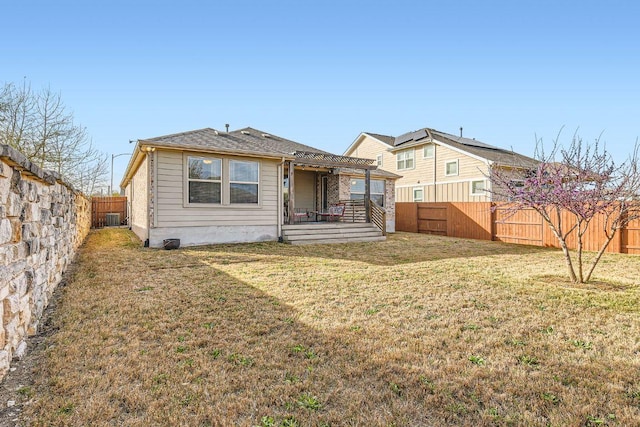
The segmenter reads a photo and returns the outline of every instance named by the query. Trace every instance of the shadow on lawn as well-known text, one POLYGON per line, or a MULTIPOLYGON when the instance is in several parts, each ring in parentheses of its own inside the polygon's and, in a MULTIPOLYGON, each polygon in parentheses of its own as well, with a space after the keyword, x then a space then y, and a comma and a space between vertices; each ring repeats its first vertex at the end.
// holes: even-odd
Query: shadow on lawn
POLYGON ((423 234, 399 232, 389 235, 386 241, 380 242, 310 245, 302 245, 298 246, 272 242, 248 244, 218 245, 194 248, 194 250, 211 250, 215 252, 239 253, 238 259, 251 259, 246 254, 283 256, 292 258, 301 257, 317 257, 321 258, 359 261, 374 265, 390 266, 448 259, 463 258, 470 258, 497 255, 524 255, 557 250, 535 246, 510 244, 500 242, 466 239, 423 234))
MULTIPOLYGON (((97 250, 90 245, 83 247, 74 280, 68 284, 57 315, 68 320, 53 337, 34 402, 26 411, 38 415, 36 425, 93 425, 109 423, 119 425, 270 425, 261 417, 272 417, 276 426, 288 418, 290 425, 494 425, 498 414, 503 417, 525 410, 517 402, 526 402, 532 419, 547 420, 550 411, 580 415, 565 402, 546 404, 537 385, 519 388, 511 384, 510 367, 479 368, 454 351, 442 330, 415 337, 390 317, 370 315, 308 308, 303 314, 294 306, 194 257, 190 251, 156 251, 107 242, 97 250)), ((227 262, 246 262, 242 254, 249 252, 262 255, 276 251, 295 257, 324 246, 291 247, 282 245, 227 245, 224 255, 237 249, 238 255, 227 262)), ((351 250, 363 253, 372 264, 378 258, 364 250, 370 245, 346 245, 335 257, 347 257, 351 250)), ((287 301, 296 301, 305 290, 296 288, 287 291, 287 301)), ((631 361, 615 370, 622 375, 634 368, 631 361)), ((326 295, 322 298, 340 304, 341 295, 326 295)), ((418 257, 421 248, 412 248, 413 257, 418 257)), ((485 245, 468 249, 476 252, 485 245)), ((552 391, 561 395, 559 386, 552 391)))

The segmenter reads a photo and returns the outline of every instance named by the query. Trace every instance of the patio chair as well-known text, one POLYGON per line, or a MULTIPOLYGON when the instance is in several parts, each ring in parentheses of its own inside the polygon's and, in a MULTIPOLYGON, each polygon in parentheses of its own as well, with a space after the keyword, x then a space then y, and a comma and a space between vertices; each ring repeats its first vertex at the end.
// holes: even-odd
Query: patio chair
POLYGON ((294 211, 293 216, 294 222, 297 222, 308 221, 311 216, 311 214, 307 209, 303 208, 295 208, 294 211))
POLYGON ((317 215, 323 218, 325 218, 329 221, 337 221, 344 216, 345 210, 345 204, 340 203, 329 206, 327 212, 317 212, 317 215))

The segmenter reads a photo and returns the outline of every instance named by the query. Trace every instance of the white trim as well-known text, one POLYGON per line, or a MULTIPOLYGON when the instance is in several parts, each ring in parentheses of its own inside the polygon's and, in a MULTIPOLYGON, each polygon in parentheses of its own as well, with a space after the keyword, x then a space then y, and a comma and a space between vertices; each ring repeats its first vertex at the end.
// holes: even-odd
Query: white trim
POLYGON ((445 177, 455 176, 459 176, 460 171, 459 170, 459 159, 454 159, 456 160, 445 161, 444 164, 444 173, 445 177), (454 173, 448 173, 447 168, 448 165, 453 163, 457 164, 456 165, 456 172, 454 173))
POLYGON ((418 187, 413 187, 412 194, 412 201, 415 202, 424 202, 425 191, 425 187, 424 186, 420 186, 418 187), (418 190, 422 192, 422 196, 421 200, 416 200, 415 193, 418 190))
POLYGON ((486 178, 481 180, 474 180, 470 182, 469 187, 469 192, 470 196, 474 196, 475 197, 479 196, 482 197, 487 196, 487 182, 486 178), (476 182, 482 182, 484 187, 479 193, 474 193, 473 190, 473 183, 476 182))
MULTIPOLYGON (((415 150, 414 148, 410 148, 408 149, 396 152, 394 158, 395 156, 395 163, 396 171, 402 171, 411 170, 415 169, 416 165, 415 150), (403 169, 398 168, 398 154, 406 152, 409 152, 410 150, 413 154, 413 159, 412 157, 413 162, 413 166, 409 168, 401 168, 403 169)), ((406 166, 406 160, 408 159, 404 160, 406 166)))
POLYGON ((428 186, 434 185, 462 183, 476 181, 483 179, 487 179, 484 177, 481 178, 476 178, 456 180, 446 181, 436 181, 435 183, 431 182, 407 184, 403 185, 396 185, 396 188, 404 188, 413 187, 421 185, 428 186))
POLYGON ((422 159, 431 159, 435 157, 435 154, 436 144, 432 143, 428 143, 424 145, 422 149, 423 154, 422 159), (433 148, 433 152, 431 156, 425 156, 425 150, 427 146, 432 146, 433 148))
POLYGON ((361 132, 358 136, 352 143, 345 151, 342 156, 350 156, 347 153, 351 152, 357 145, 363 141, 365 136, 367 136, 373 140, 374 141, 382 145, 388 150, 385 151, 389 151, 389 149, 393 147, 386 143, 365 132, 361 132))
POLYGON ((377 155, 376 156, 376 165, 380 167, 383 167, 384 159, 384 157, 382 153, 377 155))

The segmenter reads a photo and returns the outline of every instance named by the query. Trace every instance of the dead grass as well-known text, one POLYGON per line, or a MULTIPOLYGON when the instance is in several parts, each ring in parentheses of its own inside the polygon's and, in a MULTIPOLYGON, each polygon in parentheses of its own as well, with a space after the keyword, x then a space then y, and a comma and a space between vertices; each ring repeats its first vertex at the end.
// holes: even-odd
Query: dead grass
POLYGON ((560 252, 532 247, 399 233, 382 243, 293 247, 275 243, 228 245, 170 251, 143 249, 126 230, 104 230, 92 233, 80 254, 78 264, 53 321, 59 330, 51 338, 32 403, 26 407, 24 417, 31 425, 181 425, 298 426, 565 425, 637 425, 640 415, 640 263, 637 257, 606 254, 593 285, 576 287, 565 280, 560 252))

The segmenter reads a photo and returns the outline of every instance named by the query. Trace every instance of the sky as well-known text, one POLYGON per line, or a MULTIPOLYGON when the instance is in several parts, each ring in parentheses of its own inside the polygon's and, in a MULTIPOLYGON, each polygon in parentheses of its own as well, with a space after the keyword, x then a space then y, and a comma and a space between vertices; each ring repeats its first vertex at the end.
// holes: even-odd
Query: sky
MULTIPOLYGON (((462 126, 464 136, 532 156, 538 139, 549 145, 559 136, 560 142, 568 143, 576 132, 588 143, 600 137, 617 161, 625 161, 640 134, 640 3, 632 1, 545 1, 422 1, 334 0, 136 1, 2 0, 0 32, 0 84, 29 82, 34 90, 48 87, 59 93, 78 123, 86 127, 95 146, 110 156, 132 152, 130 141, 208 127, 224 130, 227 122, 232 130, 249 126, 341 155, 362 131, 395 136, 425 127, 459 135, 462 126)), ((127 165, 127 154, 114 159, 114 183, 117 188, 127 165)))

